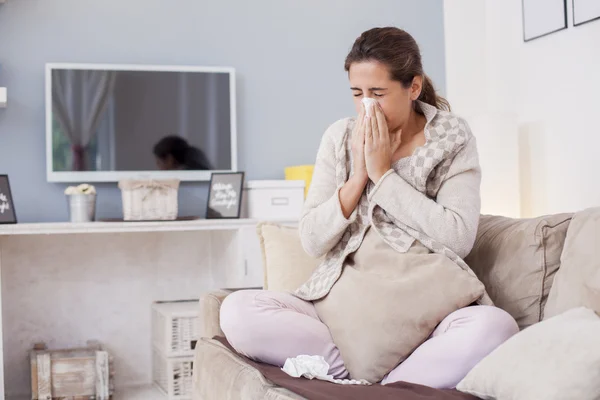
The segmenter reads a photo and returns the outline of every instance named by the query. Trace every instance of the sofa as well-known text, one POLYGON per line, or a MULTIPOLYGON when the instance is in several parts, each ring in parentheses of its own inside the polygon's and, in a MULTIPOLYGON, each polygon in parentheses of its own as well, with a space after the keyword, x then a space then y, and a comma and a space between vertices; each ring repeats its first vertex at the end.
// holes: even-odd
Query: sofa
MULTIPOLYGON (((600 209, 590 209, 575 213, 551 215, 527 219, 515 219, 498 216, 482 216, 473 250, 465 260, 485 285, 495 305, 509 312, 516 320, 522 331, 545 320, 578 306, 589 307, 600 313, 600 258, 597 230, 600 231, 600 209), (586 262, 584 268, 582 260, 590 261, 593 257, 595 262, 586 262)), ((348 395, 312 396, 315 390, 330 388, 320 385, 341 386, 328 383, 282 377, 278 368, 258 364, 235 353, 228 345, 219 324, 219 313, 222 302, 231 291, 219 290, 202 297, 200 303, 203 332, 195 350, 193 400, 259 399, 352 398, 348 395)), ((310 259, 302 252, 295 229, 266 223, 259 225, 257 230, 263 250, 266 288, 270 290, 291 290, 310 274, 319 261, 310 259)), ((400 383, 395 389, 403 391, 393 396, 389 392, 377 394, 373 391, 361 398, 437 399, 475 399, 479 397, 452 391, 442 391, 400 383)), ((360 390, 345 386, 344 390, 360 390)))

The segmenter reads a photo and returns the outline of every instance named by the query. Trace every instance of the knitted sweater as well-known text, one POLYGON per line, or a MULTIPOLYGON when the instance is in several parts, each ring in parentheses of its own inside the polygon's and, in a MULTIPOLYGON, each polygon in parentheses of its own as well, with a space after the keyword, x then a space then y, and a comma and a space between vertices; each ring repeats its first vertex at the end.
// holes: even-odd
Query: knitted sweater
MULTIPOLYGON (((480 189, 481 173, 475 139, 465 121, 449 112, 439 110, 423 102, 418 102, 427 122, 424 131, 427 143, 415 150, 411 156, 400 160, 375 184, 370 181, 357 206, 348 219, 343 216, 339 199, 339 191, 352 173, 351 136, 355 121, 352 117, 335 122, 325 133, 318 152, 311 184, 299 225, 300 237, 305 251, 315 257, 327 256, 307 281, 293 293, 298 297, 311 302, 326 296, 341 274, 346 258, 358 249, 369 226, 375 229, 383 239, 398 252, 405 253, 416 240, 435 253, 443 254, 470 274, 475 275, 462 259, 470 252, 475 240, 480 213, 480 189)), ((482 304, 493 304, 485 292, 478 302, 482 304)))

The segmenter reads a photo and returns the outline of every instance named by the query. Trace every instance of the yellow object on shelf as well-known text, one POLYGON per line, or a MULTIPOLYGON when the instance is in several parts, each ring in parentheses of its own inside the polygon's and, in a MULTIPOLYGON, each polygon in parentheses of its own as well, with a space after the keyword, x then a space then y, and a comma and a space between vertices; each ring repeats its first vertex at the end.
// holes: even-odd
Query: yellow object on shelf
POLYGON ((310 185, 314 168, 314 165, 303 165, 299 166, 291 166, 285 168, 285 180, 303 180, 305 183, 305 190, 304 194, 306 198, 310 185))

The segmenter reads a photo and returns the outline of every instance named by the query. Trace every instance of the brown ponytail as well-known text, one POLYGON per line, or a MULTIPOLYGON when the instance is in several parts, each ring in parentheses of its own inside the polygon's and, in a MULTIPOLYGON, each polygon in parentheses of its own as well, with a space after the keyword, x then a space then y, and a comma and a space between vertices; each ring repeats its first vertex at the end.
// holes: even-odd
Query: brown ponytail
POLYGON ((352 63, 368 61, 377 61, 387 66, 392 79, 401 82, 405 88, 409 88, 412 84, 415 76, 423 76, 422 91, 418 99, 441 110, 450 110, 450 106, 447 100, 437 95, 431 79, 424 74, 419 47, 413 37, 405 31, 394 27, 385 28, 374 28, 363 33, 355 42, 345 61, 345 70, 348 72, 352 63))
POLYGON ((435 88, 431 79, 425 74, 423 74, 423 79, 422 90, 420 95, 418 99, 437 108, 441 110, 445 110, 450 111, 450 105, 448 101, 444 98, 437 95, 435 88))

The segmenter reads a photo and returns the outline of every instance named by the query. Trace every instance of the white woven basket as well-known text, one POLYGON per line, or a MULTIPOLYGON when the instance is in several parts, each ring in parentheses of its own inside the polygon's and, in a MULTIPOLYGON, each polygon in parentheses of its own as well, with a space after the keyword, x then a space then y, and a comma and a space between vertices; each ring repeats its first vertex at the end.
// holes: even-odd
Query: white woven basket
POLYGON ((193 356, 196 343, 200 336, 200 324, 199 311, 200 307, 197 299, 192 301, 160 302, 153 303, 152 308, 152 344, 163 354, 167 357, 189 356, 193 356))
POLYGON ((151 180, 147 181, 123 180, 118 185, 121 190, 123 207, 124 220, 129 221, 136 220, 140 221, 145 220, 173 220, 177 218, 178 212, 178 196, 179 180, 151 180))
POLYGON ((166 395, 169 400, 191 400, 193 388, 193 364, 194 356, 168 358, 155 348, 153 351, 152 361, 153 365, 153 383, 158 388, 166 395))

